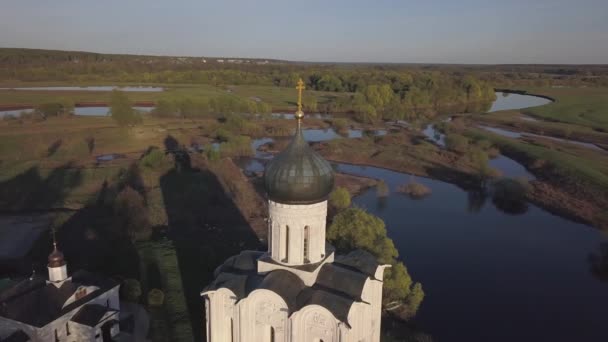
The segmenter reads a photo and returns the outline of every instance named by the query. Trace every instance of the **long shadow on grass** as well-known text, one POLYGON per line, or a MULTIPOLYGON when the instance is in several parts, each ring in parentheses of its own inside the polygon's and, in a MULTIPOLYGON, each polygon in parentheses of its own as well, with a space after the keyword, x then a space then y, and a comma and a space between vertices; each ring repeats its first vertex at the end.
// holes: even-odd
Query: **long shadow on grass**
POLYGON ((70 162, 50 171, 46 177, 42 175, 37 166, 32 167, 11 179, 0 183, 0 211, 21 211, 44 210, 59 206, 63 206, 64 202, 70 191, 81 184, 82 180, 82 171, 78 168, 74 168, 70 162))
MULTIPOLYGON (((82 269, 110 276, 116 275, 137 278, 138 257, 133 245, 117 219, 112 208, 113 199, 121 189, 127 186, 137 188, 142 183, 136 169, 131 168, 124 171, 120 181, 110 188, 106 182, 101 185, 99 193, 95 196, 81 209, 73 213, 67 209, 64 214, 68 218, 57 230, 58 245, 65 255, 70 273, 82 269)), ((36 211, 47 211, 51 209, 64 207, 66 198, 72 190, 82 184, 83 179, 81 170, 68 163, 50 171, 45 178, 37 167, 33 167, 7 181, 0 183, 0 212, 17 213, 27 216, 36 211)), ((36 271, 46 274, 46 259, 52 249, 51 234, 44 234, 34 245, 27 257, 29 262, 36 271)), ((21 275, 28 275, 32 268, 20 270, 21 275)))
POLYGON ((175 148, 180 144, 170 135, 165 141, 165 148, 174 156, 174 167, 160 178, 160 182, 169 225, 169 236, 174 242, 177 254, 182 281, 189 311, 195 340, 203 340, 204 336, 203 328, 204 316, 203 304, 199 294, 204 287, 212 281, 214 269, 229 257, 247 249, 259 249, 259 243, 253 231, 235 204, 225 192, 216 176, 202 167, 193 167, 190 155, 182 148, 175 148))

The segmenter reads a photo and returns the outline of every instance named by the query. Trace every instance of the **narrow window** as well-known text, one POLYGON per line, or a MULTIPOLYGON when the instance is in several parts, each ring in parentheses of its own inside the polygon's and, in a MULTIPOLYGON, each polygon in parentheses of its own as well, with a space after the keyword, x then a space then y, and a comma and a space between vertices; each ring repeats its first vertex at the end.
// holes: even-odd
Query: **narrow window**
POLYGON ((303 246, 304 256, 304 260, 305 264, 310 262, 310 247, 309 245, 310 243, 309 226, 305 226, 304 229, 304 241, 303 246))
POLYGON ((233 342, 234 342, 234 327, 233 320, 231 317, 230 322, 230 341, 233 342))
POLYGON ((66 326, 65 324, 66 330, 66 334, 68 337, 71 333, 70 332, 69 326, 69 322, 66 322, 66 326))
POLYGON ((54 332, 55 338, 55 342, 59 342, 59 338, 57 329, 55 329, 54 332))
POLYGON ((274 327, 271 326, 270 329, 270 342, 275 342, 275 331, 274 327))
POLYGON ((289 226, 286 226, 285 241, 285 257, 284 261, 287 262, 289 262, 289 237, 290 231, 289 226))
POLYGON ((109 308, 110 306, 110 301, 108 298, 106 301, 106 307, 109 308))
POLYGON ((268 221, 269 223, 268 228, 269 226, 268 233, 268 250, 271 255, 272 255, 272 248, 273 250, 272 243, 272 238, 273 232, 272 225, 272 221, 270 218, 268 221))

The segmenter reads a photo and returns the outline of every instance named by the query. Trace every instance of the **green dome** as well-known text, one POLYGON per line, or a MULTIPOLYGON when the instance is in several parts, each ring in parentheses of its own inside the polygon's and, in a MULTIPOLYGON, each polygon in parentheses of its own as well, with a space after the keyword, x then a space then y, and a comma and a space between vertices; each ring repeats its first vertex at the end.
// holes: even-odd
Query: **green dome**
POLYGON ((310 204, 324 201, 332 190, 334 182, 333 170, 330 164, 311 148, 304 139, 299 123, 296 134, 288 147, 274 158, 265 168, 264 177, 265 186, 269 199, 275 202, 287 204, 310 204))

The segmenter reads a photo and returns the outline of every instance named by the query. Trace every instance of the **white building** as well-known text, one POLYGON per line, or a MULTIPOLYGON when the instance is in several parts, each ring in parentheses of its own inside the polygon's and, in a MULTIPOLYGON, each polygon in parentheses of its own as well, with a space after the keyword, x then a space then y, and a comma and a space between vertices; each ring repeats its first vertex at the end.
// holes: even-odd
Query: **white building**
POLYGON ((358 250, 343 256, 335 255, 333 247, 326 242, 327 197, 333 188, 333 171, 330 164, 309 147, 303 137, 300 125, 302 114, 300 109, 296 114, 298 121, 297 131, 290 145, 267 165, 264 176, 269 208, 268 252, 245 251, 229 259, 215 271, 215 280, 201 294, 204 298, 206 310, 206 333, 208 342, 380 342, 381 308, 384 265, 379 265, 370 253, 358 250))
POLYGON ((113 341, 119 336, 119 284, 112 280, 83 271, 76 272, 69 278, 63 254, 55 247, 48 259, 48 280, 40 276, 33 276, 4 289, 0 294, 0 342, 34 342, 113 341))

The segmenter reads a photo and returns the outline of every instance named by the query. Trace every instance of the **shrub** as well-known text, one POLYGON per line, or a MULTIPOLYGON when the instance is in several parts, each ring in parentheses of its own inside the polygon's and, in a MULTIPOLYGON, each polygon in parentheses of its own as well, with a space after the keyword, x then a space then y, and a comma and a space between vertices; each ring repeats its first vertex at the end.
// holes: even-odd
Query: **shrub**
POLYGON ((332 125, 337 132, 343 132, 347 131, 348 127, 348 120, 343 118, 337 118, 332 121, 332 125))
POLYGON ((387 197, 389 194, 390 193, 388 185, 383 181, 380 181, 376 186, 376 193, 377 197, 387 197))
POLYGON ((220 159, 221 157, 221 155, 219 147, 217 148, 216 148, 212 145, 208 145, 208 146, 204 148, 206 157, 210 161, 216 161, 220 159))
POLYGON ((346 188, 341 187, 337 187, 330 195, 330 204, 334 207, 338 209, 344 209, 350 206, 351 202, 351 198, 350 194, 346 188))
POLYGON ((148 217, 148 213, 142 195, 129 186, 126 186, 118 195, 114 202, 114 212, 124 233, 125 233, 134 241, 141 241, 149 239, 152 233, 151 226, 148 217))
POLYGON ((399 186, 397 190, 399 192, 407 195, 414 199, 421 199, 431 194, 431 189, 424 185, 420 183, 414 182, 413 181, 406 184, 399 186))
POLYGON ((125 280, 123 284, 120 288, 121 295, 126 301, 137 303, 142 293, 141 286, 139 281, 135 279, 130 278, 125 280))
POLYGON ((121 126, 140 124, 143 120, 140 114, 132 108, 132 105, 127 96, 122 92, 115 90, 111 93, 110 106, 110 116, 121 126))
POLYGON ((469 144, 469 140, 465 137, 461 135, 455 134, 451 133, 453 134, 448 134, 445 139, 445 143, 447 148, 452 151, 460 153, 464 153, 467 151, 469 144))
POLYGON ((159 289, 155 288, 148 292, 148 296, 147 301, 149 306, 161 306, 164 304, 164 300, 165 296, 163 291, 159 289))
POLYGON ((149 149, 147 153, 142 157, 140 161, 140 165, 152 169, 158 169, 162 165, 165 160, 165 153, 159 149, 155 147, 149 149))

